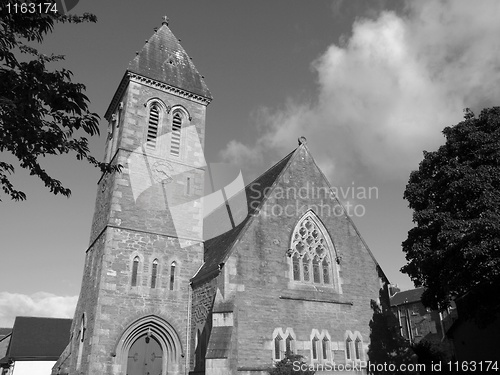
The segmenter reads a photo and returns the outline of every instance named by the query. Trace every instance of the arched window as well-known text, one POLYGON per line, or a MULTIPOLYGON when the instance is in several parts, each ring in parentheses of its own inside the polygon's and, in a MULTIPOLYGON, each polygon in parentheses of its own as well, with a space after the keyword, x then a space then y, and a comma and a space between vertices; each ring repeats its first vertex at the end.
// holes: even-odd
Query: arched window
POLYGON ((319 260, 318 256, 315 256, 313 260, 313 275, 314 283, 321 283, 320 277, 320 273, 319 260))
POLYGON ((181 147, 181 136, 182 120, 182 116, 180 112, 176 111, 173 116, 171 134, 171 140, 170 153, 175 156, 179 156, 181 147))
POLYGON ((140 259, 137 255, 133 260, 132 269, 131 286, 137 286, 138 275, 138 271, 140 259))
POLYGON ((314 336, 311 343, 312 353, 312 358, 313 360, 317 360, 318 358, 318 349, 319 339, 316 337, 318 336, 314 336))
POLYGON ((310 260, 308 254, 305 254, 302 260, 303 269, 303 273, 304 281, 309 282, 310 280, 310 260))
POLYGON ((322 263, 322 267, 323 279, 324 284, 330 284, 330 266, 326 258, 324 258, 322 263))
POLYGON ((146 139, 146 147, 152 150, 156 149, 159 128, 160 112, 159 107, 157 103, 153 103, 150 107, 149 111, 148 128, 146 139))
POLYGON ((358 336, 355 340, 354 344, 355 350, 356 359, 359 360, 361 359, 362 345, 361 341, 359 337, 358 336))
POLYGON ((169 289, 172 290, 174 290, 175 277, 176 261, 172 262, 170 269, 170 285, 169 289))
POLYGON ((329 359, 329 355, 330 343, 328 337, 324 336, 322 342, 322 355, 324 360, 328 360, 329 359))
POLYGON ((301 280, 300 279, 300 257, 298 253, 295 253, 292 260, 293 264, 293 279, 297 281, 301 280))
POLYGON ((288 353, 293 353, 294 351, 294 346, 293 341, 294 341, 293 337, 289 334, 286 339, 285 346, 285 352, 288 353))
POLYGON ((346 357, 347 360, 351 360, 352 352, 352 346, 351 348, 352 342, 352 340, 349 336, 346 340, 346 345, 345 349, 346 357))
POLYGON ((152 264, 151 284, 151 288, 156 288, 157 283, 158 267, 158 261, 159 260, 155 259, 152 264))
POLYGON ((294 281, 300 281, 306 283, 317 284, 335 287, 339 293, 341 291, 338 282, 338 271, 335 264, 330 260, 336 256, 335 249, 328 233, 319 219, 312 211, 308 211, 298 222, 292 234, 290 249, 287 253, 290 257, 291 279, 294 281))
POLYGON ((277 361, 278 360, 282 359, 281 355, 282 353, 281 347, 283 338, 278 334, 274 339, 274 357, 277 361))

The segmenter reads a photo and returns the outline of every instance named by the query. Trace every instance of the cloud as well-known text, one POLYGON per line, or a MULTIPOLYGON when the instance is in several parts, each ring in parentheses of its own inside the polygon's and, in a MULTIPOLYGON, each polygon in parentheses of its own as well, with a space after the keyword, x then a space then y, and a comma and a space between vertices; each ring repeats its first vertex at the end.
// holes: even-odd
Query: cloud
POLYGON ((44 317, 67 318, 72 318, 78 301, 78 296, 58 296, 50 293, 40 292, 30 295, 20 294, 16 293, 0 292, 0 327, 12 327, 16 316, 31 316, 44 317))
POLYGON ((259 108, 258 140, 251 146, 232 141, 221 154, 225 161, 235 161, 238 153, 250 158, 265 155, 284 155, 301 135, 307 136, 309 146, 318 162, 329 177, 335 176, 336 181, 356 178, 356 173, 371 173, 388 178, 406 178, 412 169, 416 169, 424 151, 434 149, 444 142, 441 130, 462 120, 464 108, 469 107, 476 111, 482 108, 498 104, 500 92, 500 26, 496 16, 500 13, 500 1, 439 1, 409 1, 401 12, 379 11, 378 16, 355 20, 350 37, 344 36, 339 44, 332 44, 312 65, 317 75, 317 96, 310 102, 288 99, 282 108, 259 108))

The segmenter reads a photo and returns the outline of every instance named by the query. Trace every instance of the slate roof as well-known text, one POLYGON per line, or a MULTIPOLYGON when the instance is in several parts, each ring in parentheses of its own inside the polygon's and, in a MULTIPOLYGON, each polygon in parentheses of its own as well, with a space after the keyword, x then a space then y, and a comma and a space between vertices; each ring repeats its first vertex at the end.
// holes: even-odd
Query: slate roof
POLYGON ((211 213, 205 220, 204 237, 209 239, 205 243, 205 262, 198 272, 192 279, 192 283, 198 283, 216 276, 220 270, 220 265, 224 263, 229 255, 232 248, 242 231, 247 225, 262 205, 265 199, 264 193, 270 190, 269 188, 273 186, 298 149, 305 146, 301 146, 289 154, 269 169, 259 177, 245 187, 245 189, 228 200, 231 213, 235 223, 240 223, 232 229, 218 236, 212 238, 211 233, 217 233, 217 229, 226 228, 227 221, 229 220, 227 205, 222 205, 211 213), (240 204, 242 196, 246 201, 245 207, 240 204))
POLYGON ((211 99, 212 97, 210 92, 202 77, 192 62, 191 59, 167 25, 165 21, 162 26, 154 33, 138 54, 130 63, 127 70, 138 74, 199 95, 211 99))
POLYGON ((423 286, 419 288, 404 291, 398 292, 390 298, 390 302, 391 306, 396 306, 404 304, 411 303, 420 302, 424 290, 423 286))
POLYGON ((14 360, 57 360, 69 342, 72 319, 67 319, 32 317, 16 317, 6 358, 14 360))

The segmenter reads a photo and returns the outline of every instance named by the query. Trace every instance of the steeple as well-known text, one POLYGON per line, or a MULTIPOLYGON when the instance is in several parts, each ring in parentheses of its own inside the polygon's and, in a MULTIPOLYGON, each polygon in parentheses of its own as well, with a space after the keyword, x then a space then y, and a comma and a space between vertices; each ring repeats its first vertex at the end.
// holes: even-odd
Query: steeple
POLYGON ((130 62, 127 71, 138 74, 144 77, 156 80, 185 91, 199 95, 210 100, 212 99, 211 93, 204 81, 203 76, 199 73, 186 52, 168 26, 168 19, 165 15, 161 27, 153 34, 133 60, 130 62))

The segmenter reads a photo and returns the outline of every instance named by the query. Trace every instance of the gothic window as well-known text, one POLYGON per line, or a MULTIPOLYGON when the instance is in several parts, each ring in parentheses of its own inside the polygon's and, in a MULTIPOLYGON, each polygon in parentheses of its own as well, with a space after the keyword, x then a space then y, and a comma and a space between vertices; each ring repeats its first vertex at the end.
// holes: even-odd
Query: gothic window
POLYGON ((311 344, 312 352, 312 358, 313 360, 317 360, 318 358, 318 347, 319 339, 315 336, 312 340, 311 344))
POLYGON ((174 290, 175 276, 175 275, 176 261, 172 262, 170 269, 170 284, 169 288, 170 290, 174 290))
POLYGON ((276 360, 280 360, 281 358, 282 351, 281 350, 282 337, 278 334, 274 339, 274 359, 276 360))
POLYGON ((139 264, 140 260, 138 256, 136 256, 133 260, 132 271, 131 286, 137 286, 138 272, 139 264))
POLYGON ((320 273, 319 260, 317 256, 315 256, 313 260, 313 275, 314 283, 321 283, 320 277, 320 273))
POLYGON ((178 111, 174 113, 172 123, 171 136, 171 140, 170 153, 175 156, 179 156, 181 147, 181 138, 182 118, 181 113, 178 111))
POLYGON ((306 283, 333 286, 340 290, 337 280, 338 280, 336 265, 331 260, 336 254, 332 243, 325 229, 320 221, 312 211, 308 211, 299 221, 294 230, 292 236, 290 250, 288 254, 290 258, 289 262, 291 270, 290 276, 293 281, 300 281, 306 283))
POLYGON ((300 279, 300 257, 298 253, 295 253, 292 260, 293 264, 293 276, 294 280, 299 281, 300 279))
POLYGON ((157 283, 158 269, 158 261, 156 258, 153 262, 152 266, 151 283, 151 288, 156 288, 157 283))
POLYGON ((305 254, 302 260, 303 271, 304 281, 309 282, 310 280, 310 269, 311 267, 309 258, 308 254, 305 254))
POLYGON ((357 360, 360 360, 361 358, 361 341, 358 336, 355 340, 354 344, 355 350, 355 355, 357 360))
POLYGON ((294 341, 293 337, 289 334, 286 339, 285 346, 286 353, 290 353, 294 352, 293 341, 294 341))
POLYGON ((349 336, 346 340, 346 345, 345 349, 346 357, 348 360, 351 360, 352 350, 351 346, 352 344, 352 340, 349 336))
POLYGON ((322 341, 322 355, 324 360, 328 360, 329 358, 328 354, 329 350, 329 339, 325 336, 322 341))
POLYGON ((146 147, 152 150, 156 149, 158 135, 159 131, 159 127, 160 113, 159 106, 157 103, 153 103, 150 107, 149 112, 148 127, 146 139, 146 147))

